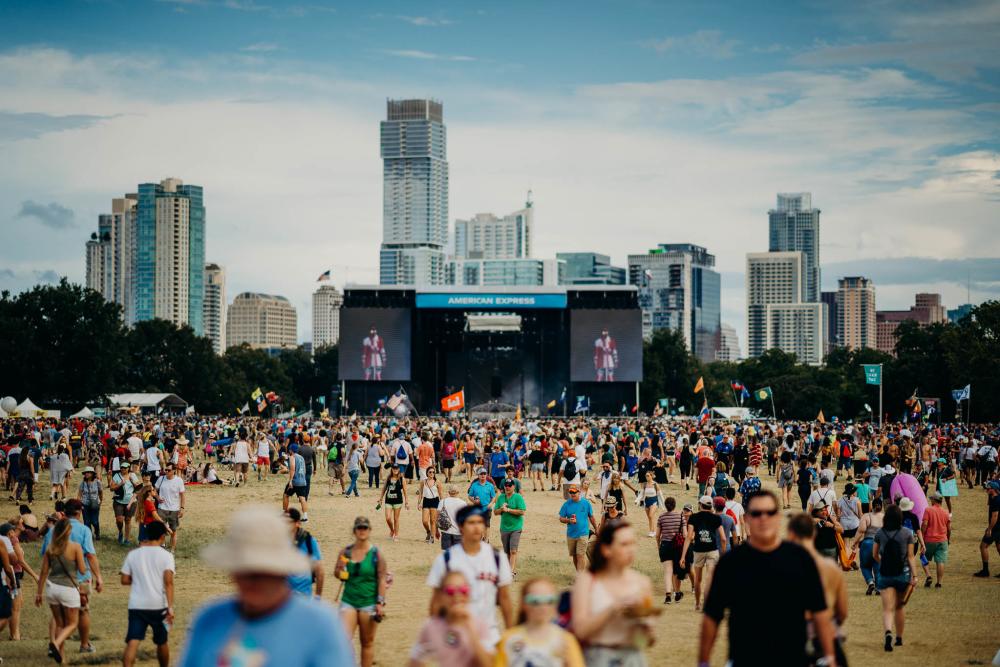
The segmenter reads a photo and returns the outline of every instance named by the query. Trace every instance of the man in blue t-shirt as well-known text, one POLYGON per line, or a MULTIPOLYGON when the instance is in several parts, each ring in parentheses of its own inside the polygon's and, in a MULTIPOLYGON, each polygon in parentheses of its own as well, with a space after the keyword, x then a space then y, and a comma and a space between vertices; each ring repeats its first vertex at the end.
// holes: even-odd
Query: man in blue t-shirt
POLYGON ((586 565, 587 555, 588 538, 591 527, 596 534, 597 528, 594 517, 592 507, 589 501, 581 499, 579 486, 571 485, 568 489, 569 499, 564 502, 559 511, 559 518, 560 522, 567 525, 567 545, 570 557, 577 571, 582 571, 586 565))
POLYGON ((274 536, 288 530, 287 524, 275 510, 261 506, 252 506, 235 512, 223 541, 210 545, 202 552, 207 564, 225 571, 233 578, 236 595, 207 603, 199 610, 191 624, 179 664, 183 667, 215 667, 219 665, 321 665, 332 667, 351 667, 355 664, 352 647, 333 608, 323 601, 292 594, 289 577, 308 570, 311 565, 308 556, 296 549, 290 540, 275 540, 274 536))
POLYGON ((469 504, 483 508, 483 517, 486 529, 484 533, 484 541, 489 541, 489 532, 491 521, 493 501, 498 494, 498 490, 492 480, 487 476, 487 472, 485 468, 480 468, 477 472, 477 479, 473 481, 468 490, 469 504))
POLYGON ((502 450, 499 444, 494 444, 492 452, 489 457, 490 467, 490 476, 492 477, 494 484, 498 488, 502 486, 506 468, 510 460, 506 452, 502 450))
POLYGON ((300 512, 295 508, 291 508, 286 512, 292 526, 293 545, 310 559, 311 570, 303 571, 288 577, 289 584, 294 592, 310 597, 314 594, 319 599, 322 595, 324 584, 324 571, 322 565, 322 555, 318 540, 302 527, 301 516, 300 512), (313 583, 315 583, 315 593, 313 589, 313 583))

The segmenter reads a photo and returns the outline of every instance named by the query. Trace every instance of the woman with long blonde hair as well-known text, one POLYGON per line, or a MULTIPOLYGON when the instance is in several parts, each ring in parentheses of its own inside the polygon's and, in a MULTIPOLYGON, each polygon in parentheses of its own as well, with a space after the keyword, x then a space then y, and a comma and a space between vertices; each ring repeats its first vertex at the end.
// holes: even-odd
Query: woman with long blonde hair
POLYGON ((48 656, 60 663, 65 662, 65 642, 77 629, 81 604, 80 593, 77 578, 87 572, 81 545, 69 540, 71 525, 69 519, 60 519, 53 528, 51 541, 43 555, 42 564, 35 601, 36 606, 41 606, 44 592, 44 598, 49 605, 54 621, 50 626, 50 642, 48 648, 48 656))

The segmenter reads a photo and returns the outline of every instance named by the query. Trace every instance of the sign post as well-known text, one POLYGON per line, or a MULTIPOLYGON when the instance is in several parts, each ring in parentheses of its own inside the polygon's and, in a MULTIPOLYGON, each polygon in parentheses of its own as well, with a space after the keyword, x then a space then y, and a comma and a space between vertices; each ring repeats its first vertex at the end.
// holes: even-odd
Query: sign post
POLYGON ((882 428, 883 412, 883 397, 882 378, 883 364, 864 364, 863 365, 867 385, 878 385, 879 389, 879 427, 882 428))

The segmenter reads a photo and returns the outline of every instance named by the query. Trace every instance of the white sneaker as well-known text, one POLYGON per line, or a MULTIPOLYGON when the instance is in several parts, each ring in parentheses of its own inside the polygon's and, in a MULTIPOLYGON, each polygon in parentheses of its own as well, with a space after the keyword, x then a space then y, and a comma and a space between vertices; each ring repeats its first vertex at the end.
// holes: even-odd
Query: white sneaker
POLYGON ((655 532, 650 532, 646 535, 649 537, 655 537, 655 532))

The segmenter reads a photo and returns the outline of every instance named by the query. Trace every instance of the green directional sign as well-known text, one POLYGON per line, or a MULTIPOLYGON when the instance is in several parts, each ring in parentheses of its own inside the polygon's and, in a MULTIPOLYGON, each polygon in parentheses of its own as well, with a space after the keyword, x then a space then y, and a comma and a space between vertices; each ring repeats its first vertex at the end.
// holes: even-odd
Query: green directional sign
POLYGON ((882 381, 882 366, 879 364, 864 364, 863 367, 867 384, 872 385, 881 385, 882 381))

